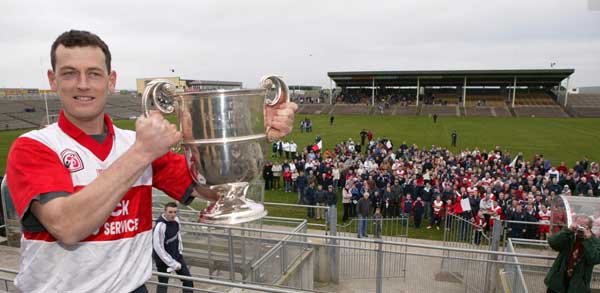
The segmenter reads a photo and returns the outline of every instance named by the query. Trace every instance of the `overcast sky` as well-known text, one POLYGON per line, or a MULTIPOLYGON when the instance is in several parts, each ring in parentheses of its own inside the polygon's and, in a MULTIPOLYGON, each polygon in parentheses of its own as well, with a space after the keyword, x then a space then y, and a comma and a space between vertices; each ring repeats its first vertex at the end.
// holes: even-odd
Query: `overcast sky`
POLYGON ((556 68, 575 68, 575 73, 571 79, 571 86, 600 86, 600 11, 591 9, 597 0, 540 0, 468 1, 464 0, 442 1, 417 0, 363 1, 282 1, 207 1, 127 1, 123 0, 75 1, 52 1, 2 0, 0 4, 0 87, 22 87, 47 88, 46 70, 50 67, 49 49, 52 42, 61 33, 70 29, 81 29, 95 32, 108 43, 113 55, 113 67, 118 73, 117 89, 134 89, 136 77, 179 76, 190 79, 242 81, 245 87, 256 87, 261 76, 267 73, 282 74, 290 84, 329 86, 327 71, 394 70, 511 69, 550 68, 550 62, 556 62, 556 68))

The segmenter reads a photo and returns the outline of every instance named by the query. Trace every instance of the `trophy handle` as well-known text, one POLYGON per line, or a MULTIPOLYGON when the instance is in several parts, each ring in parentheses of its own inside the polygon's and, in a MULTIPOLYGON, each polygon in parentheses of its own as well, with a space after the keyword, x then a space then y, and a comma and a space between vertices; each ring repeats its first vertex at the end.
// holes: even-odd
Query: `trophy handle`
POLYGON ((149 82, 146 86, 143 93, 142 98, 142 107, 143 113, 145 117, 149 117, 149 107, 148 103, 150 99, 154 104, 157 109, 166 114, 172 113, 175 109, 174 104, 175 90, 176 86, 167 80, 163 79, 156 79, 149 82))
MULTIPOLYGON (((265 104, 268 106, 273 106, 278 104, 282 99, 286 103, 290 101, 289 89, 287 85, 280 76, 272 75, 266 75, 262 78, 260 83, 262 88, 266 89, 267 93, 265 95, 265 104), (275 87, 275 96, 273 99, 269 98, 269 92, 273 90, 273 87, 275 87)), ((272 127, 268 126, 265 131, 267 135, 267 140, 271 141, 268 134, 272 127)))
POLYGON ((276 95, 272 100, 267 96, 265 99, 265 104, 271 106, 275 105, 279 103, 282 98, 286 103, 290 101, 289 89, 287 85, 280 76, 272 75, 267 75, 262 78, 260 83, 262 87, 268 91, 272 89, 274 85, 276 91, 276 95))
MULTIPOLYGON (((175 109, 174 105, 176 95, 175 91, 176 87, 173 83, 165 79, 156 79, 151 81, 146 86, 142 98, 142 110, 145 117, 149 117, 149 102, 152 101, 158 110, 165 114, 169 114, 173 113, 175 109)), ((181 149, 181 141, 175 146, 170 149, 174 152, 179 152, 181 149)), ((179 123, 178 130, 181 131, 181 126, 179 123)))

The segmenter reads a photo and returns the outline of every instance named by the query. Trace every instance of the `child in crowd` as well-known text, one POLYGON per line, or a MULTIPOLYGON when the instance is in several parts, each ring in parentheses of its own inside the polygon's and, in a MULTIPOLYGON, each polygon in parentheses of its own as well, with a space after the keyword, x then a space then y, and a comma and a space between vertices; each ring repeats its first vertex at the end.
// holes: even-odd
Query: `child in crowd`
POLYGON ((377 238, 381 238, 382 222, 382 217, 381 210, 378 206, 375 210, 375 213, 373 217, 374 229, 374 237, 377 238))

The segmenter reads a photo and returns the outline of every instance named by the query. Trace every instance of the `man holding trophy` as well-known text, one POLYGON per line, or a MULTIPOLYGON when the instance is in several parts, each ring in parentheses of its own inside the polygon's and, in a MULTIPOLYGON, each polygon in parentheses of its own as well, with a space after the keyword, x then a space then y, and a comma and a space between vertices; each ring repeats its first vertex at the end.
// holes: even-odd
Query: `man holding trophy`
MULTIPOLYGON (((180 112, 181 125, 189 123, 193 128, 182 128, 180 132, 158 112, 147 110, 135 123, 135 132, 114 127, 105 110, 108 94, 114 90, 117 76, 111 68, 111 56, 107 45, 96 35, 88 32, 72 30, 61 34, 51 47, 52 69, 47 71, 51 89, 58 93, 62 106, 59 121, 43 129, 31 131, 15 140, 8 155, 7 176, 9 190, 23 226, 20 270, 14 282, 20 291, 53 292, 147 292, 144 283, 151 277, 152 225, 152 187, 157 188, 184 204, 189 204, 195 196, 218 202, 205 212, 206 218, 215 222, 236 223, 235 211, 240 211, 244 221, 256 218, 257 204, 244 199, 237 189, 247 189, 245 182, 255 178, 253 174, 240 175, 223 158, 237 158, 241 155, 257 157, 253 160, 246 158, 247 167, 262 169, 262 143, 270 139, 279 139, 290 132, 297 105, 286 101, 287 88, 277 77, 269 77, 263 81, 264 91, 272 91, 273 86, 279 90, 276 98, 269 99, 262 109, 253 109, 237 118, 253 123, 249 131, 246 126, 235 126, 238 120, 228 120, 230 116, 221 116, 217 119, 196 119, 197 113, 210 114, 216 109, 214 102, 181 101, 177 106, 199 112, 180 112), (169 150, 179 142, 184 147, 185 156, 169 150), (200 132, 228 134, 232 136, 212 136, 200 138, 200 132), (262 136, 258 132, 258 120, 264 123, 262 136), (202 174, 210 168, 219 172, 202 174)), ((159 102, 169 100, 168 86, 161 84, 154 91, 159 102)), ((235 99, 228 99, 229 107, 240 108, 235 99)), ((252 92, 253 97, 261 92, 252 92)))

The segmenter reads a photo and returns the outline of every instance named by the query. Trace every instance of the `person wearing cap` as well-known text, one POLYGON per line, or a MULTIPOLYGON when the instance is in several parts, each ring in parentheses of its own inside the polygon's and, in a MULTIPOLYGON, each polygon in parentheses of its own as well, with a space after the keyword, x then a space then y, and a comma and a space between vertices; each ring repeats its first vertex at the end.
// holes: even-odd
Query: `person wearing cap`
POLYGON ((590 231, 594 221, 588 216, 582 214, 577 216, 570 227, 561 230, 548 238, 548 243, 551 248, 559 253, 558 254, 546 276, 544 282, 547 287, 547 292, 591 292, 590 284, 592 279, 592 274, 594 266, 600 263, 600 240, 590 231))

